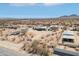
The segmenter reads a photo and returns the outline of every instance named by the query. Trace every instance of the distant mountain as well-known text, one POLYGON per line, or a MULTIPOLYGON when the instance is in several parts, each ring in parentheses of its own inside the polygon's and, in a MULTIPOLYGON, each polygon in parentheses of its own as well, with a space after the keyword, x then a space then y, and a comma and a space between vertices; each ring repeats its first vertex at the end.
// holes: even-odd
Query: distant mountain
POLYGON ((73 14, 69 16, 71 17, 75 16, 78 17, 79 15, 73 14))
POLYGON ((79 20, 79 15, 73 14, 71 15, 65 15, 57 18, 57 19, 66 20, 79 20))
POLYGON ((79 17, 79 15, 73 14, 69 15, 59 16, 61 17, 79 17))
POLYGON ((69 15, 66 15, 54 18, 0 18, 0 20, 60 20, 58 19, 63 20, 67 20, 74 19, 75 21, 75 19, 79 20, 79 15, 73 14, 69 15))

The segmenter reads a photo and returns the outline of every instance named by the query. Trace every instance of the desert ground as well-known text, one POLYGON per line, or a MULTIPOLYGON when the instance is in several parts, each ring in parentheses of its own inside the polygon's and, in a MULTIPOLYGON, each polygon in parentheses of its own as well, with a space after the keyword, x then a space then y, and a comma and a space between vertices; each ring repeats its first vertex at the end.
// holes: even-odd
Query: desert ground
POLYGON ((18 56, 16 55, 29 56, 27 55, 31 56, 35 55, 42 56, 51 56, 58 55, 53 52, 55 52, 54 49, 55 48, 63 49, 68 51, 75 52, 79 52, 79 30, 78 26, 79 24, 78 20, 61 20, 63 19, 56 20, 52 20, 48 19, 50 20, 18 20, 20 21, 16 20, 0 20, 0 51, 4 51, 0 53, 2 54, 0 55, 14 55, 18 56), (75 38, 69 41, 65 40, 64 39, 63 41, 64 37, 68 37, 67 38, 69 37, 69 39, 73 37, 75 38), (72 36, 64 36, 64 34, 62 34, 66 31, 69 33, 66 34, 65 32, 66 35, 70 35, 72 36), (15 52, 10 52, 10 50, 13 51, 15 52), (6 53, 4 52, 5 50, 6 52, 6 53), (74 33, 71 33, 72 32, 74 33), (9 54, 6 54, 7 53, 9 54))

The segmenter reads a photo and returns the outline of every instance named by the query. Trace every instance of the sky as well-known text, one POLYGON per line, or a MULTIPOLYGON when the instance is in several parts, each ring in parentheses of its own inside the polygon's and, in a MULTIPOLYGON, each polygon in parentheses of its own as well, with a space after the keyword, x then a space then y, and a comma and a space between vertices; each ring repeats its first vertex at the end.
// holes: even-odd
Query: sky
POLYGON ((75 3, 51 3, 53 4, 45 3, 36 3, 38 4, 32 3, 25 3, 27 4, 21 3, 0 3, 0 18, 7 18, 5 17, 12 18, 51 18, 58 17, 66 15, 76 14, 79 15, 79 4, 75 3))

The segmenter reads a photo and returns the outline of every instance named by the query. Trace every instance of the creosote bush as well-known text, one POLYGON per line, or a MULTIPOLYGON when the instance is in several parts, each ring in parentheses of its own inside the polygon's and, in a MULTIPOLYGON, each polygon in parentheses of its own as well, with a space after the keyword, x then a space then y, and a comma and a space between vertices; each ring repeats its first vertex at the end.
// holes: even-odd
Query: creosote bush
POLYGON ((46 43, 44 42, 44 43, 40 44, 40 41, 39 40, 34 40, 32 43, 31 46, 27 46, 28 44, 27 43, 24 49, 27 50, 28 53, 33 53, 33 54, 43 55, 43 56, 49 56, 52 55, 52 51, 50 51, 46 43), (27 47, 26 46, 27 46, 27 47), (28 48, 28 49, 27 49, 28 48))

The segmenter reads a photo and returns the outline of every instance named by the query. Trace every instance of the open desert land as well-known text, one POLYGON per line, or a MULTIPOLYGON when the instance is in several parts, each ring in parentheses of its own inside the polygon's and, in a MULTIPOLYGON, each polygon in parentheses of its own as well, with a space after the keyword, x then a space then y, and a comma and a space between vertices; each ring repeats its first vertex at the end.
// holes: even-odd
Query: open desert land
POLYGON ((42 56, 40 55, 45 56, 49 56, 64 55, 79 55, 78 51, 79 53, 79 20, 78 20, 79 18, 75 16, 76 17, 72 17, 70 16, 66 17, 62 16, 63 17, 55 18, 39 19, 40 20, 36 19, 14 19, 0 20, 0 53, 1 51, 0 55, 18 55, 18 56, 20 55, 29 56, 27 55, 32 56, 37 56, 35 55, 42 56))

